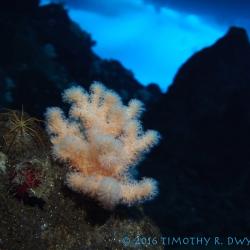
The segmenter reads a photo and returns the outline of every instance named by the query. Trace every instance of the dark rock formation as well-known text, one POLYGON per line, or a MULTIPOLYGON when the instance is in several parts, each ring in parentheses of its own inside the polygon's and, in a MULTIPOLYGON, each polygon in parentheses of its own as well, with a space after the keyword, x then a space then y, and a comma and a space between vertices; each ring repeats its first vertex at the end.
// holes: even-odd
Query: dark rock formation
POLYGON ((160 180, 161 195, 156 202, 149 205, 150 210, 162 227, 178 232, 208 232, 212 233, 233 232, 243 233, 250 229, 250 217, 248 212, 250 208, 249 196, 250 186, 249 182, 250 176, 250 44, 245 30, 238 28, 231 28, 225 36, 217 41, 213 46, 204 49, 192 56, 180 69, 172 85, 159 103, 155 106, 147 119, 150 126, 160 130, 163 136, 162 144, 148 160, 148 172, 152 168, 150 175, 160 180))
POLYGON ((87 32, 81 30, 79 26, 71 20, 63 6, 59 4, 52 4, 39 7, 39 1, 35 0, 21 1, 14 0, 10 1, 2 1, 0 5, 0 31, 2 35, 0 41, 0 106, 10 108, 21 109, 22 103, 25 110, 32 115, 41 116, 47 106, 54 106, 58 104, 60 99, 60 93, 72 83, 77 83, 87 88, 94 81, 101 81, 110 88, 116 89, 126 102, 132 97, 136 97, 150 104, 149 96, 150 96, 148 89, 142 86, 134 77, 132 72, 124 68, 118 61, 112 60, 104 60, 97 56, 92 50, 95 43, 87 32))

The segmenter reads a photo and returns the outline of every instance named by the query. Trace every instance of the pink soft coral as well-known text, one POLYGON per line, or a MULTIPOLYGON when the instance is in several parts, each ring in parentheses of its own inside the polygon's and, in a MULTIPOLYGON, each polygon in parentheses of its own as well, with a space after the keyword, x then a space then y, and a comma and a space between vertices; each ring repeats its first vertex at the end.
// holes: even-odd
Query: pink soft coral
POLYGON ((153 198, 157 193, 156 181, 145 178, 138 182, 133 179, 129 170, 136 165, 142 155, 158 142, 159 134, 155 131, 150 130, 144 133, 139 120, 140 115, 143 110, 143 106, 141 102, 137 100, 131 100, 127 106, 123 105, 119 96, 114 92, 105 88, 102 84, 92 83, 90 94, 86 93, 81 87, 73 87, 65 91, 63 95, 64 101, 68 102, 72 105, 69 112, 69 119, 65 118, 61 109, 57 108, 49 108, 46 113, 47 123, 47 129, 51 137, 51 141, 53 145, 53 153, 55 157, 66 162, 70 163, 71 170, 67 176, 67 185, 72 189, 87 195, 97 200, 106 208, 112 209, 119 203, 131 205, 138 202, 153 198))

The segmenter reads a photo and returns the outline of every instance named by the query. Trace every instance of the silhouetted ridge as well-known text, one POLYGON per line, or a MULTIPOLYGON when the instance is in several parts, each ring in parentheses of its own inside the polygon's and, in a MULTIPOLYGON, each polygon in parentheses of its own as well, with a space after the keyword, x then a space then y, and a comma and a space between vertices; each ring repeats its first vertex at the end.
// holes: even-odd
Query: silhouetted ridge
POLYGON ((226 35, 222 38, 218 40, 217 45, 219 44, 223 45, 238 47, 242 46, 246 47, 249 46, 249 38, 247 33, 245 29, 237 27, 231 27, 228 31, 226 35))
POLYGON ((148 104, 157 100, 157 96, 151 93, 149 89, 143 86, 136 80, 132 72, 124 67, 121 63, 116 60, 104 60, 94 53, 92 47, 96 44, 92 39, 90 34, 82 30, 79 25, 72 21, 62 4, 50 4, 39 7, 39 0, 9 0, 4 1, 0 1, 0 31, 2 35, 0 41, 0 106, 11 108, 20 109, 23 103, 25 111, 36 116, 42 116, 47 106, 55 106, 60 104, 60 92, 74 83, 78 83, 86 88, 94 81, 101 81, 108 87, 113 89, 119 93, 125 102, 132 98, 138 98, 148 104))
POLYGON ((224 37, 218 40, 215 44, 210 47, 206 48, 195 54, 181 67, 176 76, 172 85, 169 89, 169 93, 166 95, 171 95, 172 91, 182 85, 186 85, 181 88, 185 88, 184 94, 188 95, 196 89, 195 92, 197 92, 197 87, 201 85, 205 88, 205 84, 209 89, 211 84, 218 89, 222 88, 226 85, 231 86, 238 84, 249 84, 250 54, 250 45, 246 31, 240 28, 231 28, 224 37))
POLYGON ((240 28, 233 27, 220 39, 215 44, 196 53, 180 68, 169 90, 149 115, 148 120, 150 126, 159 130, 163 136, 162 143, 153 156, 148 161, 148 175, 160 180, 161 186, 161 195, 158 203, 150 205, 152 209, 162 207, 162 211, 157 210, 157 220, 165 228, 171 227, 178 231, 189 233, 193 231, 208 232, 243 232, 245 228, 250 228, 250 224, 244 216, 250 209, 249 195, 250 191, 250 76, 250 46, 246 31, 240 28), (151 165, 159 165, 157 173, 154 168, 150 172, 151 165))

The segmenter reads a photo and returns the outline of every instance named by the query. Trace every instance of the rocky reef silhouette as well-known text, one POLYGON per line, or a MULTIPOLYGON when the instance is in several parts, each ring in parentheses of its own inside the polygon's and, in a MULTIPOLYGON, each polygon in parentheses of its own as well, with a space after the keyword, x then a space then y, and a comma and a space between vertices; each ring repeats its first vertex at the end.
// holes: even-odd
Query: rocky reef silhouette
POLYGON ((213 45, 200 51, 192 56, 179 70, 171 86, 161 99, 152 109, 147 119, 149 125, 160 131, 163 136, 162 143, 148 161, 149 166, 153 164, 160 170, 148 174, 160 180, 160 188, 162 192, 157 203, 149 205, 149 210, 156 218, 163 228, 185 233, 191 232, 236 233, 243 233, 250 227, 248 212, 250 204, 248 199, 250 187, 249 183, 250 173, 250 158, 249 154, 250 144, 250 113, 250 45, 246 30, 232 26, 226 34, 213 45))
POLYGON ((87 89, 92 81, 98 81, 103 82, 106 86, 115 90, 126 101, 132 98, 138 98, 147 103, 157 100, 155 97, 161 94, 160 89, 156 84, 152 84, 148 87, 142 86, 134 77, 132 72, 124 67, 119 61, 113 60, 106 60, 101 58, 93 52, 92 48, 95 43, 87 32, 81 30, 79 26, 69 18, 68 14, 63 5, 57 4, 52 4, 39 7, 39 0, 21 1, 12 0, 0 2, 0 12, 1 16, 0 25, 0 29, 3 35, 0 42, 0 105, 16 109, 21 109, 21 103, 27 113, 43 116, 44 111, 47 106, 56 106, 60 104, 60 94, 65 88, 70 87, 72 82, 77 82, 87 89))

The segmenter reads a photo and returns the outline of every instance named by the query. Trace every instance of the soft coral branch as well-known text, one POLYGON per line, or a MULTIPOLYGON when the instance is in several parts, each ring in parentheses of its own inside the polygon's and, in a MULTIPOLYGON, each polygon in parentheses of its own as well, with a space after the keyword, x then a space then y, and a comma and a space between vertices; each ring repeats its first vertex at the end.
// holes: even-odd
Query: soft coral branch
POLYGON ((139 118, 144 109, 143 104, 138 100, 131 100, 127 106, 123 105, 119 96, 114 92, 105 88, 102 84, 95 83, 90 86, 90 95, 80 87, 73 87, 67 90, 63 94, 63 100, 71 104, 69 112, 69 117, 67 120, 60 108, 49 108, 46 113, 47 125, 47 130, 51 137, 51 141, 53 145, 53 153, 55 157, 65 162, 69 162, 71 166, 71 170, 67 176, 67 183, 69 187, 76 191, 81 192, 89 196, 98 200, 104 206, 108 208, 112 208, 120 203, 132 205, 131 204, 153 198, 157 193, 157 186, 154 180, 145 178, 138 182, 133 180, 129 171, 131 167, 135 166, 143 154, 148 151, 158 142, 159 138, 158 132, 151 130, 144 133, 139 118))

